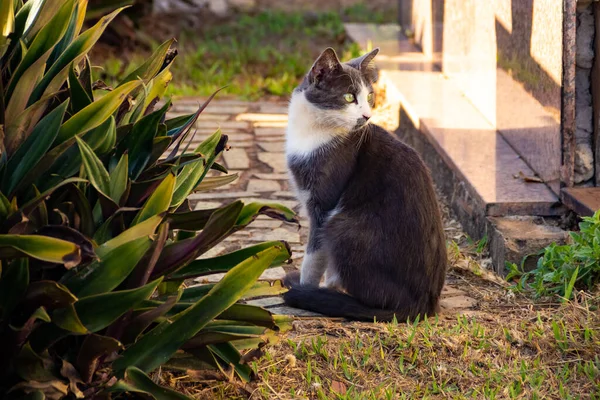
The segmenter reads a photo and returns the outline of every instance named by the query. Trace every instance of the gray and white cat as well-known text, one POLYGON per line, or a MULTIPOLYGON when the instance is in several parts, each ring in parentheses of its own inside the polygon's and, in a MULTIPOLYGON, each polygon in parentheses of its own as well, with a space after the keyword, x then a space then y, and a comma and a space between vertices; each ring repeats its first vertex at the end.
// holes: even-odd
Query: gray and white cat
POLYGON ((287 276, 285 282, 291 289, 283 296, 287 304, 331 316, 359 320, 391 320, 394 314, 399 321, 436 313, 445 277, 447 258, 442 222, 431 178, 426 167, 416 152, 380 127, 369 123, 374 101, 372 84, 378 79, 373 60, 379 49, 343 64, 339 61, 333 49, 328 48, 318 58, 303 81, 294 91, 290 101, 286 145, 287 160, 291 181, 310 219, 309 240, 299 276, 292 273, 287 276), (326 287, 318 287, 324 274, 326 287))

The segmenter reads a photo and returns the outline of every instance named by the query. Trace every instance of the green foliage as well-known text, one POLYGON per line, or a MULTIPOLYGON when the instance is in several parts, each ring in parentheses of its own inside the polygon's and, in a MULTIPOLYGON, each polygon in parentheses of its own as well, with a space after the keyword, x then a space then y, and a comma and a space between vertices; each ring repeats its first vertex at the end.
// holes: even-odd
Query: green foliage
POLYGON ((119 9, 81 34, 87 0, 68 0, 59 7, 51 0, 32 0, 26 3, 5 1, 0 8, 1 89, 0 112, 0 393, 9 393, 7 398, 109 398, 123 392, 142 393, 156 399, 180 399, 186 397, 155 384, 146 374, 164 364, 187 370, 199 365, 227 371, 231 368, 242 379, 251 379, 251 369, 242 363, 240 351, 262 346, 288 325, 288 320, 260 308, 236 303, 242 298, 282 292, 281 285, 257 285, 256 280, 265 269, 290 260, 289 245, 278 241, 268 242, 212 259, 195 260, 226 237, 250 224, 260 214, 295 223, 295 213, 281 205, 234 202, 218 209, 191 211, 188 194, 228 184, 236 175, 206 176, 209 170, 224 171, 215 161, 226 147, 227 137, 217 131, 192 151, 188 151, 188 136, 209 99, 196 113, 166 121, 170 100, 157 107, 171 78, 171 40, 160 46, 148 60, 112 88, 99 84, 87 54, 119 9), (221 283, 204 288, 184 287, 183 279, 201 276, 215 271, 228 272, 221 283))
MULTIPOLYGON (((346 39, 343 23, 339 15, 332 12, 309 14, 298 12, 264 11, 255 15, 241 14, 229 23, 202 23, 201 32, 183 32, 178 38, 181 59, 172 69, 177 81, 167 92, 174 95, 209 95, 219 88, 228 85, 227 92, 251 100, 267 94, 287 97, 305 74, 308 62, 316 57, 327 46, 334 46, 342 59, 349 59, 360 55, 360 48, 346 39)), ((118 80, 131 73, 133 67, 117 55, 104 60, 105 81, 118 80)), ((130 58, 141 61, 143 55, 134 53, 130 58)))
POLYGON ((344 20, 352 22, 373 23, 379 24, 390 23, 397 23, 397 10, 393 9, 393 5, 389 5, 390 9, 382 10, 375 9, 362 2, 360 2, 345 8, 342 12, 344 20))
POLYGON ((509 272, 507 279, 520 278, 516 289, 532 289, 536 296, 542 296, 557 295, 567 300, 571 298, 574 290, 590 290, 600 283, 600 209, 591 217, 584 217, 579 226, 579 232, 570 232, 570 243, 564 245, 552 244, 543 251, 534 270, 527 272, 523 271, 523 262, 520 267, 511 263, 507 265, 509 272))

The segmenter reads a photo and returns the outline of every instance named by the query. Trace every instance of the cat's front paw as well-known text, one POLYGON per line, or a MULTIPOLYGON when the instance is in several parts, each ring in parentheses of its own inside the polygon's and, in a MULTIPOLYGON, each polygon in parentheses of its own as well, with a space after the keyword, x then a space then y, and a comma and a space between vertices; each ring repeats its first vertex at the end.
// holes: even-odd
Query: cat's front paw
POLYGON ((288 273, 286 275, 283 280, 283 285, 288 288, 292 288, 292 287, 300 285, 300 271, 295 270, 288 273))

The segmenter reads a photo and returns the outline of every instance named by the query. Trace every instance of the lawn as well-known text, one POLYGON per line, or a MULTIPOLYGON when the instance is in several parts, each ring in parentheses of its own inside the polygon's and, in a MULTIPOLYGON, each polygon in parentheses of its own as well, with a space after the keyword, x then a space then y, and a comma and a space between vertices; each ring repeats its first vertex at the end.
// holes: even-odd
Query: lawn
POLYGON ((223 86, 227 86, 224 93, 245 99, 252 100, 268 95, 288 96, 304 75, 312 62, 324 48, 332 46, 343 61, 360 55, 360 48, 346 36, 343 21, 355 21, 386 22, 394 19, 396 14, 370 10, 362 5, 346 8, 342 13, 328 12, 295 12, 265 11, 254 14, 240 14, 225 20, 206 19, 193 28, 176 29, 178 22, 167 16, 163 21, 153 20, 146 25, 142 22, 142 33, 151 48, 120 49, 107 46, 99 46, 94 60, 103 60, 100 66, 103 70, 102 79, 110 85, 132 72, 133 66, 138 65, 163 41, 173 36, 177 37, 178 59, 172 66, 173 80, 166 94, 184 96, 207 96, 223 86))

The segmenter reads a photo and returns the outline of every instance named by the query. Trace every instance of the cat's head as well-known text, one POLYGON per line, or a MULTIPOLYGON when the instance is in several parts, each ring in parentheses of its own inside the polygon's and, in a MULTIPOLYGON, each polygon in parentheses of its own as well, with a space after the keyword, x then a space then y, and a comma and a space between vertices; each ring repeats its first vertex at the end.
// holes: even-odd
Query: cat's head
POLYGON ((318 124, 325 128, 330 128, 334 130, 349 131, 366 125, 372 114, 372 108, 374 104, 374 96, 372 84, 377 80, 377 71, 373 59, 379 51, 378 48, 360 57, 344 63, 340 62, 333 48, 327 48, 316 60, 307 75, 302 85, 298 88, 304 95, 306 99, 315 108, 315 117, 319 120, 318 124))

